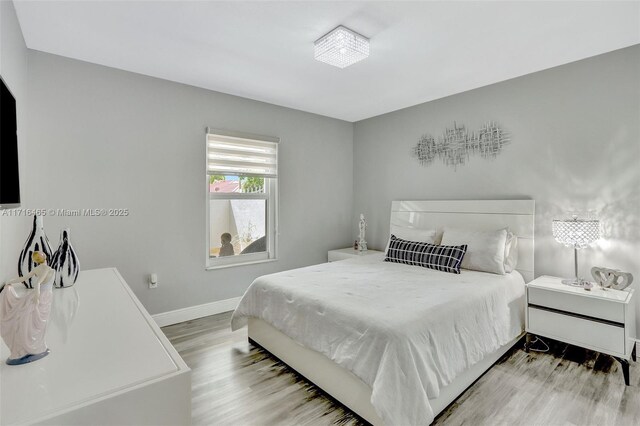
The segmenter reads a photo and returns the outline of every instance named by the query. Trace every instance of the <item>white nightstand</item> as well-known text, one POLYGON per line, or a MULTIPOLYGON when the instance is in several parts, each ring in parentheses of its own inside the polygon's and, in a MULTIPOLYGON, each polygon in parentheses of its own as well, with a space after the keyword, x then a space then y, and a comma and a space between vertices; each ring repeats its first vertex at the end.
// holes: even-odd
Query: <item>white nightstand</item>
POLYGON ((370 249, 365 252, 360 252, 351 248, 345 248, 343 249, 332 250, 328 251, 328 262, 332 262, 346 259, 355 257, 366 256, 381 253, 383 252, 375 250, 370 249))
MULTIPOLYGON (((629 386, 629 358, 636 360, 635 347, 635 304, 632 300, 634 293, 633 289, 621 291, 609 289, 604 290, 596 285, 590 292, 580 287, 574 287, 562 284, 559 277, 542 276, 527 284, 526 332, 557 340, 613 356, 622 364, 625 384, 629 386)), ((527 343, 524 349, 528 350, 531 335, 527 334, 527 343)))

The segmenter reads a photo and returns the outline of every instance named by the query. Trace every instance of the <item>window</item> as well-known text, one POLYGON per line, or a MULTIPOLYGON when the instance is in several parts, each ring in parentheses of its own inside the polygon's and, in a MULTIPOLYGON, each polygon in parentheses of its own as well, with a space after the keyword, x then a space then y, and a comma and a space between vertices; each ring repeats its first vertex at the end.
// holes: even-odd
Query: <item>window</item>
POLYGON ((277 235, 277 165, 278 139, 269 137, 257 136, 207 129, 207 174, 206 178, 207 208, 207 268, 214 268, 276 259, 277 235))

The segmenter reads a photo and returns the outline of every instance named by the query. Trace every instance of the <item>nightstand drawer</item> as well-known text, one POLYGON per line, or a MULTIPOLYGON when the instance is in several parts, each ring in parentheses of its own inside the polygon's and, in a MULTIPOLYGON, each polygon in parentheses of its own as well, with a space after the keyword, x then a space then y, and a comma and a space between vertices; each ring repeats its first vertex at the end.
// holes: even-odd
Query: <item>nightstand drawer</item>
POLYGON ((368 256, 372 256, 380 254, 381 252, 371 249, 365 252, 361 252, 352 248, 345 248, 343 249, 332 250, 328 251, 328 262, 333 262, 347 259, 364 257, 368 256))
POLYGON ((624 304, 599 298, 593 298, 585 295, 584 297, 573 294, 533 287, 528 287, 528 303, 534 305, 542 306, 579 314, 591 317, 595 317, 623 324, 625 323, 625 319, 624 304))
POLYGON ((540 335, 606 353, 620 356, 625 354, 625 331, 624 327, 604 323, 581 318, 565 314, 553 312, 529 306, 528 311, 528 332, 540 335))
POLYGON ((354 249, 352 253, 347 253, 336 251, 329 251, 328 254, 328 262, 334 262, 336 261, 348 259, 358 256, 358 251, 357 253, 354 249))

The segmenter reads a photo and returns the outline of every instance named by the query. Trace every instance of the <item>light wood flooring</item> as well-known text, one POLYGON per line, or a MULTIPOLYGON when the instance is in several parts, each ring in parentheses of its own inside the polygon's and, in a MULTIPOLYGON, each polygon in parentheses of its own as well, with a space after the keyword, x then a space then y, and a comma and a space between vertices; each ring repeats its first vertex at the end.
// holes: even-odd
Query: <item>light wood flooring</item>
MULTIPOLYGON (((640 425, 640 363, 631 363, 631 386, 625 386, 618 362, 606 356, 550 340, 550 353, 525 353, 519 343, 441 414, 434 421, 438 425, 640 425)), ((363 421, 264 351, 247 343, 246 328, 232 333, 229 328, 230 312, 166 327, 162 329, 192 370, 192 424, 223 425, 362 425, 363 421)))

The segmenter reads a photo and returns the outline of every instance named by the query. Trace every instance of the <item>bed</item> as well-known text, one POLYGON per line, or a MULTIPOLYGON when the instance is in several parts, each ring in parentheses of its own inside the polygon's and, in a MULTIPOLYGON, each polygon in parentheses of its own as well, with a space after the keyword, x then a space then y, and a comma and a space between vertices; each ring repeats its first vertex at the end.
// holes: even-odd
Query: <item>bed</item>
POLYGON ((393 201, 391 212, 391 228, 436 229, 440 232, 446 226, 480 230, 493 230, 506 226, 518 237, 518 262, 516 271, 503 275, 467 270, 458 275, 383 261, 384 255, 369 256, 307 267, 260 277, 249 287, 232 317, 232 330, 248 325, 249 339, 267 350, 371 424, 428 424, 517 342, 523 334, 525 283, 533 278, 533 242, 534 202, 530 200, 506 200, 502 201, 393 201))

